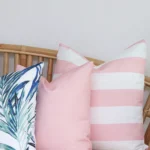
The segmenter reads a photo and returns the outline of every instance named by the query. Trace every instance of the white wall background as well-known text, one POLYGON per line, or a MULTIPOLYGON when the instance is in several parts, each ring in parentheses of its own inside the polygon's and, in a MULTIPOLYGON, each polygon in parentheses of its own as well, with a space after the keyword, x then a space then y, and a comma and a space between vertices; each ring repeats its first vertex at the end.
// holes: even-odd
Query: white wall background
MULTIPOLYGON (((99 59, 108 60, 115 56, 122 51, 131 44, 141 39, 145 39, 150 46, 150 0, 0 0, 0 43, 22 44, 27 45, 42 47, 48 48, 57 49, 59 42, 65 43, 78 51, 83 54, 89 56, 94 57, 99 59)), ((150 69, 147 65, 147 69, 146 73, 150 75, 150 69)), ((150 51, 148 51, 149 62, 148 62, 150 67, 150 51)))

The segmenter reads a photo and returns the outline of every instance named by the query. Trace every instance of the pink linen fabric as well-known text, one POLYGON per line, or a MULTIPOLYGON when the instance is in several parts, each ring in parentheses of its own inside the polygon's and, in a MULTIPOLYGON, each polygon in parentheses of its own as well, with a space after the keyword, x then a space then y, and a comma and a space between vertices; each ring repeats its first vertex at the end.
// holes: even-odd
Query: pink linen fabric
MULTIPOLYGON (((91 75, 93 67, 93 63, 88 63, 80 67, 72 70, 66 73, 60 77, 50 83, 43 77, 40 82, 38 93, 37 102, 37 106, 36 129, 36 136, 37 144, 36 149, 39 150, 91 150, 90 131, 90 120, 89 116, 90 110, 90 103, 91 75)), ((23 69, 22 66, 17 66, 17 70, 23 69)))
MULTIPOLYGON (((91 138, 94 150, 144 150, 145 148, 144 142, 143 123, 142 112, 144 80, 144 73, 146 53, 147 46, 143 40, 134 44, 124 51, 121 55, 114 59, 99 66, 95 66, 93 70, 92 76, 91 99, 91 138)), ((88 62, 88 60, 67 46, 60 44, 59 49, 57 56, 57 61, 55 67, 54 78, 56 78, 62 74, 72 69, 77 68, 82 65, 88 62)))

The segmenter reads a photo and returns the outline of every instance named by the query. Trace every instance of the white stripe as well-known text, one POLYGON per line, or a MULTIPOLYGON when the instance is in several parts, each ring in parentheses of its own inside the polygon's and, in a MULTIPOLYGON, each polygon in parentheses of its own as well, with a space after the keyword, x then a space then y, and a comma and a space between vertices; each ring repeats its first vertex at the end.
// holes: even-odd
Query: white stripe
POLYGON ((117 59, 121 58, 125 58, 134 57, 146 58, 146 55, 147 47, 145 43, 138 43, 140 44, 135 44, 135 45, 123 51, 119 57, 117 57, 117 59))
POLYGON ((93 146, 93 150, 144 150, 148 147, 145 145, 144 146, 144 141, 142 140, 137 140, 135 141, 105 141, 107 142, 101 141, 102 142, 96 141, 92 142, 93 146))
POLYGON ((142 107, 138 106, 120 106, 118 107, 92 107, 91 110, 91 124, 112 124, 129 123, 143 123, 142 111, 143 111, 142 107))
POLYGON ((92 76, 92 90, 96 90, 101 89, 101 90, 106 89, 136 89, 143 90, 144 84, 144 75, 142 74, 136 73, 124 72, 118 73, 119 72, 115 73, 93 73, 92 76))
POLYGON ((19 146, 20 148, 18 141, 13 138, 13 137, 8 134, 1 131, 0 132, 0 143, 5 144, 9 146, 14 148, 16 150, 20 150, 20 149, 19 146))
POLYGON ((98 66, 94 66, 95 69, 98 69, 102 67, 102 66, 107 64, 113 61, 118 60, 124 58, 126 58, 137 57, 145 59, 146 57, 147 48, 145 43, 139 43, 139 45, 137 44, 133 46, 132 47, 125 50, 118 56, 117 57, 112 59, 112 60, 106 62, 98 66))
POLYGON ((57 55, 57 59, 60 60, 64 60, 72 63, 78 66, 80 66, 88 62, 88 60, 84 59, 82 56, 75 52, 71 50, 64 47, 60 47, 57 55))
MULTIPOLYGON (((122 73, 93 73, 92 76, 92 90, 97 90, 114 89, 136 89, 143 90, 144 86, 144 76, 143 74, 135 73, 129 73, 124 72, 122 73)), ((59 77, 62 74, 53 74, 53 80, 59 77)))
MULTIPOLYGON (((59 47, 59 50, 57 55, 57 59, 60 60, 65 60, 65 61, 73 63, 75 65, 80 66, 88 62, 89 61, 83 58, 85 57, 83 57, 79 54, 72 50, 65 47, 59 47)), ((120 56, 119 55, 116 59, 112 59, 114 60, 124 58, 138 57, 142 58, 146 58, 146 52, 147 48, 145 43, 138 43, 140 44, 136 44, 130 48, 127 49, 122 52, 120 56)), ((98 68, 102 66, 102 65, 98 66, 93 67, 95 68, 98 68)))

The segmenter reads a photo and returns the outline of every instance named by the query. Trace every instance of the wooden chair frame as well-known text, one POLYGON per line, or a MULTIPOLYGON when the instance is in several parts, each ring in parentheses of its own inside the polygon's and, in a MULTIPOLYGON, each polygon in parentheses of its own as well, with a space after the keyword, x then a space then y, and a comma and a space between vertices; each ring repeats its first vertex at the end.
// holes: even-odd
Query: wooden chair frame
MULTIPOLYGON (((46 58, 48 59, 47 76, 47 80, 50 81, 52 80, 53 64, 54 60, 56 59, 57 51, 58 50, 53 50, 49 49, 32 47, 28 46, 16 45, 4 44, 0 44, 0 53, 3 53, 3 74, 7 74, 9 69, 9 54, 14 54, 14 71, 16 68, 17 63, 26 67, 31 66, 33 62, 33 56, 37 56, 39 62, 44 61, 45 57, 46 58)), ((149 117, 150 119, 150 95, 149 95, 145 106, 143 110, 143 116, 145 122, 146 117, 149 117)), ((150 124, 145 135, 145 140, 146 144, 150 145, 150 124)), ((104 63, 104 61, 86 57, 88 60, 93 61, 95 65, 99 65, 103 63, 104 63)), ((145 77, 145 88, 148 87, 150 87, 150 77, 145 77)))

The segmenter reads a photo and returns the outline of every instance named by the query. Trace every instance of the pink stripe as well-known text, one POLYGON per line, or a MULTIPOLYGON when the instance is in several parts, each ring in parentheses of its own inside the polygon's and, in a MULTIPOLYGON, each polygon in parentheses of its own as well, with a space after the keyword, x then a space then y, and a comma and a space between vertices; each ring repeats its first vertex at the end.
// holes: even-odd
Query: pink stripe
POLYGON ((109 62, 105 64, 98 69, 94 70, 94 72, 106 73, 117 72, 130 72, 139 73, 143 74, 144 72, 144 67, 143 67, 145 64, 145 59, 141 58, 134 57, 130 58, 123 58, 109 62))
POLYGON ((57 60, 54 70, 55 75, 56 74, 59 73, 57 74, 62 73, 64 73, 69 71, 77 67, 79 66, 77 66, 72 63, 62 60, 57 60))
POLYGON ((121 90, 93 90, 91 94, 92 97, 90 98, 92 99, 91 104, 92 107, 105 106, 142 106, 143 104, 143 93, 145 93, 141 90, 123 89, 119 89, 121 90))
MULTIPOLYGON (((108 124, 110 125, 103 124, 105 125, 102 124, 98 125, 91 125, 91 134, 92 132, 91 139, 94 141, 122 141, 129 140, 127 141, 132 140, 143 140, 144 133, 143 130, 143 124, 108 124)), ((110 116, 111 118, 111 113, 110 116)))

